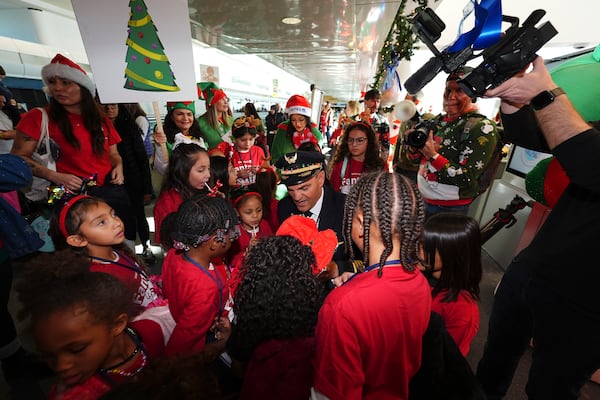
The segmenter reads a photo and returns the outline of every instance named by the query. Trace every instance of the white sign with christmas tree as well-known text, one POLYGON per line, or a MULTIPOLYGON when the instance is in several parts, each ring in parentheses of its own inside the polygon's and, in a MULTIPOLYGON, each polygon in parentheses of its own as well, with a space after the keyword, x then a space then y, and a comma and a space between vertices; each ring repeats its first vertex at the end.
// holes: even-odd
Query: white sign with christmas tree
POLYGON ((106 0, 100 1, 72 0, 73 6, 100 98, 101 102, 109 103, 153 101, 174 101, 193 100, 197 98, 197 93, 187 0, 106 0))

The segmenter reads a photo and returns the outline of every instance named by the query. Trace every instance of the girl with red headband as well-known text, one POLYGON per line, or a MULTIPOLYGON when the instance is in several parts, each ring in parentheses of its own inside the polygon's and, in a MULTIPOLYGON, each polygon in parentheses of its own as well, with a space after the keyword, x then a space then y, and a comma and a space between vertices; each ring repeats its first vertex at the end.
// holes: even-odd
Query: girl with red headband
POLYGON ((232 270, 232 286, 234 290, 237 285, 238 277, 238 273, 245 255, 261 238, 272 236, 273 232, 271 229, 267 220, 263 218, 263 209, 262 196, 253 185, 245 188, 239 188, 233 192, 233 205, 239 217, 240 236, 232 245, 228 254, 231 261, 230 266, 232 270))
POLYGON ((68 246, 75 252, 87 256, 91 261, 90 271, 107 273, 116 277, 126 285, 131 292, 133 303, 143 311, 134 318, 134 326, 143 333, 146 345, 152 354, 161 355, 175 324, 162 293, 158 277, 152 276, 147 272, 142 263, 123 243, 125 239, 123 223, 108 204, 100 199, 85 195, 79 195, 65 202, 59 213, 53 216, 51 230, 54 242, 57 248, 64 248, 68 246))

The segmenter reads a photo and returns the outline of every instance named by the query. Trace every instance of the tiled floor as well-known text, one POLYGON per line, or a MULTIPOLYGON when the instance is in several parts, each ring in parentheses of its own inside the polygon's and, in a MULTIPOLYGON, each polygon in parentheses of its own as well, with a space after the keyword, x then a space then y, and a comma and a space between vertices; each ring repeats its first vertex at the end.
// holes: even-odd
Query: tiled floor
MULTIPOLYGON (((484 252, 482 257, 484 272, 483 279, 481 283, 481 301, 480 308, 481 320, 480 329, 473 342, 467 358, 474 369, 481 356, 487 331, 487 323, 493 300, 493 291, 502 276, 502 269, 484 252)), ((506 399, 511 400, 522 400, 526 399, 524 391, 530 360, 530 355, 528 352, 522 359, 506 399)), ((21 394, 10 397, 7 385, 0 375, 0 399, 34 400, 38 399, 32 391, 32 385, 23 386, 21 394)), ((600 386, 589 382, 583 389, 579 400, 600 400, 600 386)), ((153 246, 153 252, 158 258, 157 263, 151 267, 153 273, 160 273, 162 261, 162 254, 160 248, 153 246)), ((47 392, 53 380, 41 381, 41 388, 47 392)), ((11 309, 16 311, 19 307, 13 295, 11 309)), ((31 348, 31 340, 24 336, 23 340, 26 346, 31 348)), ((146 210, 148 215, 152 215, 152 209, 150 205, 146 210)), ((140 245, 137 252, 141 253, 140 245)))

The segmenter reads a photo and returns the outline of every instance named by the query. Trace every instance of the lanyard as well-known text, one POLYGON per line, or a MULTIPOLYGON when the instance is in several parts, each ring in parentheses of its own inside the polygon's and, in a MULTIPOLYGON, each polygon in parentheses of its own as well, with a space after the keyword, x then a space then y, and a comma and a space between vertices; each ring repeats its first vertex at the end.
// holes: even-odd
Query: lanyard
MULTIPOLYGON (((236 147, 235 149, 236 153, 237 153, 241 163, 242 168, 247 169, 247 168, 245 165, 244 158, 243 160, 242 154, 236 147)), ((250 169, 253 165, 252 150, 250 149, 248 152, 250 159, 250 169)))
MULTIPOLYGON (((364 273, 369 272, 378 268, 380 264, 376 263, 375 263, 366 268, 362 271, 362 273, 357 273, 353 275, 348 279, 344 282, 344 285, 360 274, 364 273)), ((390 260, 385 262, 383 266, 387 266, 394 265, 400 266, 401 265, 400 260, 390 260)))
POLYGON ((99 261, 103 263, 110 263, 135 272, 141 274, 144 278, 148 279, 148 275, 139 267, 137 263, 125 256, 117 252, 116 253, 120 260, 124 260, 127 264, 114 260, 111 260, 99 257, 94 256, 90 256, 91 259, 99 261))
POLYGON ((223 310, 223 301, 222 294, 224 286, 223 282, 215 266, 214 272, 215 270, 215 275, 211 274, 207 269, 200 264, 194 260, 186 253, 183 254, 184 258, 195 266, 208 276, 217 286, 218 290, 218 298, 219 300, 218 313, 217 317, 221 315, 223 310))

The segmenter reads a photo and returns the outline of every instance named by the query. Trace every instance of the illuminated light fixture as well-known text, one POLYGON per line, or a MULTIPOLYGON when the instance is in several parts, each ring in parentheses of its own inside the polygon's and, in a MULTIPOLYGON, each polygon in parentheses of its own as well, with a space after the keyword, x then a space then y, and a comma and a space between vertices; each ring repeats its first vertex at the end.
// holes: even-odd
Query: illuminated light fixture
POLYGON ((300 24, 302 20, 300 18, 296 17, 285 17, 280 21, 283 23, 287 25, 295 25, 300 24))
POLYGON ((385 6, 383 5, 381 6, 376 6, 371 8, 368 13, 366 20, 367 22, 372 23, 377 22, 383 13, 385 6))

